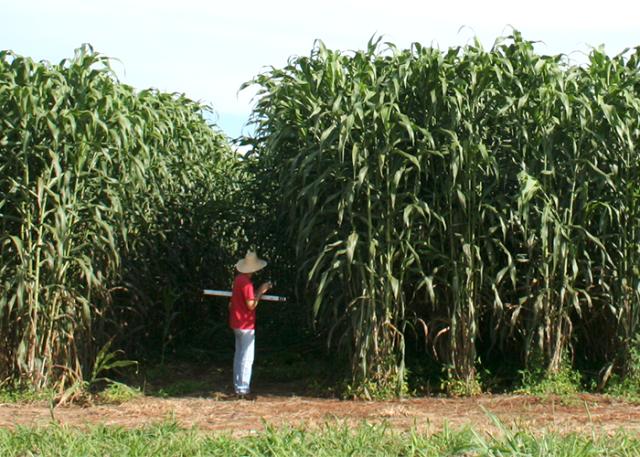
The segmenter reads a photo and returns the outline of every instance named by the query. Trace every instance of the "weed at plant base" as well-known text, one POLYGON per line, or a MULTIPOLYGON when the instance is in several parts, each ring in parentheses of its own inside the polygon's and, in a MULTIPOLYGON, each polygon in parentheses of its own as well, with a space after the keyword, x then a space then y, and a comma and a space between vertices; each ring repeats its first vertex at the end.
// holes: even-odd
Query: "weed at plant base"
POLYGON ((111 382, 103 391, 99 392, 96 396, 99 402, 104 403, 118 404, 127 402, 142 396, 143 394, 139 388, 129 386, 125 384, 117 382, 111 382))
POLYGON ((608 394, 617 397, 621 397, 627 400, 635 402, 640 402, 640 335, 636 335, 633 341, 631 349, 629 351, 629 359, 627 363, 626 376, 621 376, 618 374, 613 374, 607 384, 605 391, 608 394))
POLYGON ((567 364, 563 364, 557 373, 549 373, 540 367, 532 370, 520 370, 519 373, 521 377, 521 387, 515 390, 515 393, 542 396, 552 395, 565 396, 571 396, 577 394, 581 389, 581 376, 579 372, 574 370, 567 364))
POLYGON ((482 394, 482 387, 479 381, 477 374, 474 374, 465 378, 462 378, 456 375, 453 367, 443 367, 443 374, 440 386, 441 390, 451 397, 463 397, 476 396, 482 394))
POLYGON ((452 397, 463 397, 476 396, 482 394, 482 387, 476 378, 466 380, 450 378, 442 381, 441 386, 442 390, 452 397))
POLYGON ((55 392, 49 388, 45 388, 37 390, 27 386, 19 386, 15 387, 3 387, 0 391, 0 403, 7 403, 11 404, 16 403, 29 403, 41 401, 47 401, 55 396, 55 392))
POLYGON ((407 381, 406 369, 402 378, 377 380, 369 379, 358 382, 345 383, 342 389, 342 398, 347 399, 376 400, 388 400, 398 398, 406 397, 410 394, 407 381))
POLYGON ((71 372, 73 382, 65 390, 61 391, 54 402, 57 406, 70 402, 91 403, 93 400, 92 392, 106 385, 108 386, 117 382, 110 378, 104 375, 112 371, 138 365, 136 361, 119 359, 117 358, 124 352, 121 350, 110 351, 112 339, 99 350, 96 356, 92 370, 89 378, 85 380, 71 372))

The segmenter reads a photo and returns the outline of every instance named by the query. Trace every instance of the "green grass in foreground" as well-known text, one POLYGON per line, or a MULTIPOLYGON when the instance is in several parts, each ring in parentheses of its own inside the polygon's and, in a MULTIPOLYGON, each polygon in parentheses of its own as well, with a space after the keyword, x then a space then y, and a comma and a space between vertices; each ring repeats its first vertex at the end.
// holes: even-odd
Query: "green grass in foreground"
POLYGON ((193 429, 184 429, 170 422, 130 430, 114 427, 99 426, 83 430, 53 425, 47 427, 7 429, 0 429, 0 455, 5 456, 256 456, 308 456, 313 457, 332 456, 434 456, 453 455, 476 456, 564 456, 571 457, 594 456, 640 456, 640 438, 621 431, 613 436, 545 433, 537 436, 527 431, 515 431, 504 428, 499 436, 489 437, 468 428, 455 431, 446 428, 438 433, 429 436, 416 432, 400 432, 378 425, 362 424, 355 428, 337 424, 325 426, 318 430, 311 431, 300 428, 273 428, 269 426, 264 430, 243 438, 233 438, 228 435, 207 433, 193 429))

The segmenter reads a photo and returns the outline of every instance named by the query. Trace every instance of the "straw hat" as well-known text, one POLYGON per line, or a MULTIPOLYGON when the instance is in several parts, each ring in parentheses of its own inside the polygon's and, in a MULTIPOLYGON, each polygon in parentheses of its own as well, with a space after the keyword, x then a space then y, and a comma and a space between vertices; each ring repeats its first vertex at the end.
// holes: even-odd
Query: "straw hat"
POLYGON ((252 273, 262 269, 267 265, 267 262, 263 260, 258 258, 256 252, 248 251, 244 259, 238 261, 235 266, 237 270, 241 273, 252 273))

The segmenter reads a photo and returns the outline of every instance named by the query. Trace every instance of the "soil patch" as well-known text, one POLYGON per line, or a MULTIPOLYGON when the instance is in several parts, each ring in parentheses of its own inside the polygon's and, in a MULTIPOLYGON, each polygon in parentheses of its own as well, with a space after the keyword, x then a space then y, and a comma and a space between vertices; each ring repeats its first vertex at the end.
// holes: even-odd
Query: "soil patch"
POLYGON ((213 392, 214 398, 198 397, 167 398, 143 397, 118 405, 68 406, 54 408, 53 417, 47 404, 0 404, 0 426, 4 427, 48 425, 52 420, 68 426, 79 427, 99 424, 130 428, 173 419, 182 427, 196 427, 203 430, 228 432, 235 435, 250 433, 264 429, 265 424, 316 427, 336 421, 355 425, 363 421, 371 423, 385 423, 394 428, 407 430, 413 428, 427 432, 439 432, 445 425, 455 428, 470 424, 478 431, 497 431, 492 415, 508 427, 514 426, 531 430, 555 430, 565 432, 599 432, 612 433, 619 429, 640 432, 640 406, 597 395, 582 395, 569 399, 549 398, 545 399, 512 395, 484 395, 479 397, 458 399, 430 397, 391 401, 347 401, 309 397, 270 394, 259 396, 256 401, 227 400, 218 392, 213 392))
POLYGON ((121 404, 73 405, 56 407, 52 411, 47 402, 16 404, 0 404, 0 427, 41 426, 54 422, 73 427, 101 425, 134 428, 169 420, 181 426, 241 435, 263 430, 266 423, 276 426, 315 427, 337 422, 356 425, 362 422, 385 424, 400 430, 415 428, 422 432, 437 432, 446 426, 456 428, 469 425, 482 432, 497 432, 496 419, 505 426, 533 431, 545 430, 612 433, 620 429, 640 433, 640 405, 600 395, 583 394, 572 397, 554 397, 542 398, 518 395, 484 395, 472 398, 452 398, 429 396, 390 401, 346 401, 314 395, 305 379, 287 379, 276 381, 273 375, 277 370, 257 372, 253 387, 258 396, 256 401, 238 400, 232 395, 228 367, 212 368, 200 365, 175 365, 136 381, 149 394, 121 404))

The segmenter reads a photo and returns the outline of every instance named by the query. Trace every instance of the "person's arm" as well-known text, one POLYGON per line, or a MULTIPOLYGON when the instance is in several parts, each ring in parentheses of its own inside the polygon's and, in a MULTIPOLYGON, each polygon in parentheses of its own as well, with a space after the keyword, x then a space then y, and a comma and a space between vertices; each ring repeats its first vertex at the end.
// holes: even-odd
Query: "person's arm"
POLYGON ((247 299, 246 302, 247 307, 251 310, 253 310, 257 307, 258 303, 262 296, 263 295, 269 290, 271 286, 271 282, 264 282, 258 289, 258 290, 253 299, 247 299))
POLYGON ((260 297, 261 296, 257 295, 256 296, 254 299, 246 300, 246 304, 248 309, 253 311, 257 306, 259 301, 260 297))

